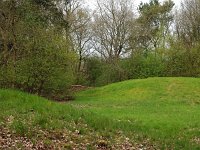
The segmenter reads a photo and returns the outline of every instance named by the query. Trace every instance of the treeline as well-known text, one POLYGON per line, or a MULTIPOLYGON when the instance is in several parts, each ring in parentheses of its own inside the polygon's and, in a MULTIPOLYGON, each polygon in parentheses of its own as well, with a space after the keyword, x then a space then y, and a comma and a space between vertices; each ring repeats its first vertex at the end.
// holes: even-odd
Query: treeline
POLYGON ((184 1, 179 8, 175 9, 173 1, 167 0, 161 3, 157 0, 150 0, 149 3, 141 3, 137 8, 128 0, 101 0, 97 2, 97 7, 94 12, 85 7, 82 1, 76 0, 4 0, 0 2, 0 88, 13 88, 41 95, 50 98, 66 98, 70 94, 68 90, 72 84, 82 84, 90 86, 98 86, 129 79, 153 77, 178 76, 195 77, 200 77, 200 1, 196 0, 184 1))
POLYGON ((115 1, 113 0, 109 0, 109 1, 99 2, 97 8, 96 13, 93 17, 94 21, 92 23, 92 36, 93 50, 98 53, 95 58, 94 55, 86 58, 85 65, 85 69, 82 69, 86 72, 88 84, 97 85, 104 85, 109 83, 121 81, 129 79, 134 79, 152 77, 174 77, 178 76, 189 77, 200 77, 200 1, 197 0, 183 1, 179 8, 175 8, 174 2, 170 0, 167 0, 161 3, 157 0, 150 0, 149 3, 142 3, 137 7, 137 11, 134 15, 134 9, 130 1, 126 0, 115 1))

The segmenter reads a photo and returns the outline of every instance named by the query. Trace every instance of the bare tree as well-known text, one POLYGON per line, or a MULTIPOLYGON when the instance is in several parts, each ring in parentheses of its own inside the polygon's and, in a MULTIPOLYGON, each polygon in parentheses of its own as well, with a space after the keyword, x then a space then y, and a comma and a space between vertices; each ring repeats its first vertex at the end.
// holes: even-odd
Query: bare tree
MULTIPOLYGON (((65 20, 64 28, 63 32, 64 30, 64 35, 66 36, 66 40, 67 38, 70 42, 72 41, 71 36, 70 36, 74 29, 74 27, 73 27, 75 22, 77 22, 76 18, 74 17, 76 12, 81 6, 80 0, 58 0, 57 2, 57 6, 61 11, 62 12, 64 17, 63 19, 65 20)), ((70 45, 71 49, 73 49, 73 45, 70 45)))
POLYGON ((105 59, 109 61, 120 58, 120 56, 126 54, 129 47, 128 42, 130 34, 130 30, 132 21, 134 17, 132 9, 132 5, 130 1, 128 0, 117 0, 119 1, 113 0, 101 0, 103 1, 98 1, 98 8, 94 16, 93 27, 93 45, 95 50, 105 59))
POLYGON ((74 19, 75 17, 77 21, 74 21, 71 29, 72 29, 71 35, 72 41, 74 45, 74 50, 77 51, 79 57, 78 68, 77 68, 79 73, 81 71, 81 67, 85 57, 89 54, 91 48, 90 44, 91 36, 90 24, 91 26, 91 17, 89 13, 86 9, 80 8, 74 14, 74 19))
POLYGON ((178 36, 178 38, 183 40, 183 41, 187 46, 191 46, 197 42, 200 41, 200 1, 198 0, 184 0, 184 1, 181 5, 181 9, 177 11, 180 13, 177 13, 176 18, 176 32, 178 36))
POLYGON ((81 0, 61 0, 59 4, 58 5, 63 12, 65 16, 65 20, 67 21, 67 26, 66 35, 69 39, 71 44, 71 49, 77 53, 79 57, 78 60, 77 71, 80 72, 81 72, 82 65, 84 57, 86 57, 90 49, 89 44, 88 44, 91 38, 90 34, 89 25, 90 27, 91 17, 89 11, 85 8, 83 6, 81 0))

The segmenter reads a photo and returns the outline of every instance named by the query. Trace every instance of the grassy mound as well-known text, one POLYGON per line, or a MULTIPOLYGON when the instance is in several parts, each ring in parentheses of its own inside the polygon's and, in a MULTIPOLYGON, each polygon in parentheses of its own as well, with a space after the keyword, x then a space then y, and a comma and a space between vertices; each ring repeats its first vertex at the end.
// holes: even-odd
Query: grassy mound
POLYGON ((31 95, 21 92, 10 90, 0 90, 0 149, 6 149, 13 146, 24 149, 36 149, 41 147, 45 149, 54 149, 58 147, 65 149, 102 149, 153 149, 157 148, 164 149, 200 149, 200 79, 190 78, 150 78, 141 80, 133 80, 117 83, 102 87, 91 89, 77 93, 76 100, 68 103, 57 103, 37 96, 31 95))
POLYGON ((149 137, 155 141, 159 141, 164 149, 167 145, 171 148, 184 149, 196 149, 200 148, 200 79, 192 78, 149 78, 147 79, 127 81, 85 91, 77 94, 77 100, 73 103, 91 111, 117 121, 120 122, 126 122, 131 125, 126 126, 125 130, 149 137))

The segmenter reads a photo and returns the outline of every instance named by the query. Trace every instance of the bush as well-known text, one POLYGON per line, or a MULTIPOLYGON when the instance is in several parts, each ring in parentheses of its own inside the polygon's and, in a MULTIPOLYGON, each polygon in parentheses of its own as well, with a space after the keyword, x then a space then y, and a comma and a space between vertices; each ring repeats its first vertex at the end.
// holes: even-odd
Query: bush
POLYGON ((143 78, 152 77, 158 77, 163 76, 165 75, 164 71, 165 67, 165 63, 164 62, 161 58, 157 56, 157 57, 151 54, 150 54, 146 57, 145 57, 142 55, 135 55, 127 59, 124 64, 124 67, 128 75, 128 78, 131 79, 143 78))
POLYGON ((86 79, 88 82, 87 84, 91 86, 95 86, 97 85, 97 81, 99 77, 100 75, 101 77, 102 72, 102 68, 104 64, 101 60, 100 58, 96 57, 89 57, 91 58, 87 58, 85 62, 85 75, 84 75, 86 79))
POLYGON ((55 34, 53 30, 46 31, 43 29, 37 29, 39 30, 34 30, 33 37, 28 39, 24 37, 22 33, 21 36, 23 37, 18 37, 18 41, 21 49, 16 54, 17 59, 15 61, 11 55, 8 59, 8 63, 0 65, 1 71, 0 82, 0 86, 4 88, 15 88, 32 93, 38 94, 49 98, 58 97, 63 97, 69 94, 67 91, 71 84, 73 84, 75 79, 74 74, 75 70, 74 63, 76 59, 76 54, 69 51, 68 45, 66 40, 62 38, 59 34, 55 34))
POLYGON ((111 63, 101 59, 97 57, 91 57, 86 60, 86 66, 85 64, 87 80, 89 81, 89 85, 96 86, 100 86, 115 82, 121 81, 127 79, 126 76, 126 74, 123 68, 122 62, 124 61, 122 60, 114 61, 111 63))
POLYGON ((97 79, 97 85, 105 85, 111 83, 122 81, 128 79, 127 76, 127 75, 124 69, 122 63, 123 65, 123 60, 119 60, 111 63, 104 63, 104 65, 103 65, 101 70, 102 70, 101 74, 97 79))
POLYGON ((166 66, 166 71, 168 76, 176 76, 193 77, 200 77, 200 45, 197 45, 192 48, 187 49, 186 47, 180 47, 182 46, 175 47, 168 52, 166 66))

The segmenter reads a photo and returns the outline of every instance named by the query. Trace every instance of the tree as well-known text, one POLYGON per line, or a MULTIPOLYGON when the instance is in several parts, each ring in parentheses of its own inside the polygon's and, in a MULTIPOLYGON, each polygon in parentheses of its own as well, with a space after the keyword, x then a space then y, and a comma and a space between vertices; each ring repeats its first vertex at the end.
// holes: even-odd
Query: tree
POLYGON ((173 20, 173 16, 171 12, 174 5, 174 3, 170 0, 166 1, 162 4, 157 0, 152 0, 148 3, 141 3, 138 8, 139 12, 139 16, 136 22, 135 23, 135 29, 131 32, 133 32, 132 36, 132 40, 131 40, 133 49, 144 49, 145 51, 144 50, 145 56, 151 50, 155 50, 159 48, 165 48, 167 44, 166 38, 169 33, 169 29, 171 24, 173 20))
POLYGON ((175 28, 173 40, 170 43, 171 49, 168 53, 167 58, 167 71, 170 75, 171 76, 186 76, 199 77, 200 72, 199 67, 200 69, 200 52, 199 48, 200 42, 200 1, 198 0, 192 0, 188 1, 184 0, 181 5, 181 6, 176 12, 175 22, 174 26, 175 28))
POLYGON ((5 1, 0 1, 0 12, 1 18, 0 29, 1 27, 0 39, 3 43, 3 47, 0 52, 1 63, 0 64, 0 88, 15 88, 32 93, 38 94, 50 98, 57 96, 62 96, 68 94, 66 91, 74 81, 74 62, 76 62, 76 55, 70 48, 68 39, 64 35, 63 29, 66 29, 65 23, 66 23, 63 17, 63 13, 58 9, 54 0, 35 1, 31 0, 9 0, 5 1))
POLYGON ((200 1, 198 0, 194 0, 186 1, 186 0, 182 3, 180 11, 179 9, 177 13, 176 18, 175 24, 176 22, 176 34, 178 37, 178 39, 182 40, 185 45, 185 46, 190 47, 195 46, 193 45, 199 42, 200 42, 200 1))
POLYGON ((90 45, 91 37, 91 32, 90 28, 91 22, 91 18, 89 13, 86 9, 80 8, 74 12, 74 18, 76 18, 76 22, 75 20, 72 25, 72 29, 71 36, 74 47, 73 48, 75 52, 76 50, 79 57, 78 65, 77 70, 80 73, 82 69, 82 64, 86 56, 87 57, 89 55, 91 47, 90 45))
POLYGON ((133 16, 132 8, 130 2, 127 0, 121 0, 117 1, 113 0, 110 0, 106 1, 98 1, 98 9, 94 16, 93 29, 93 45, 95 50, 106 60, 111 62, 111 61, 119 59, 121 56, 126 54, 129 48, 128 42, 130 34, 130 29, 132 21, 134 17, 133 16))
POLYGON ((6 58, 7 59, 9 52, 12 52, 16 50, 15 34, 16 34, 14 30, 18 17, 16 14, 16 1, 12 0, 8 1, 1 1, 0 4, 0 34, 2 46, 1 51, 2 61, 3 61, 2 63, 6 64, 7 62, 6 58))
POLYGON ((80 0, 58 0, 57 3, 57 7, 61 10, 63 14, 63 18, 65 22, 64 26, 64 30, 66 39, 69 39, 67 40, 71 41, 71 47, 73 50, 73 44, 72 44, 73 42, 71 38, 71 32, 72 34, 74 30, 77 30, 74 27, 74 23, 77 22, 77 18, 75 16, 77 10, 81 7, 80 0))

